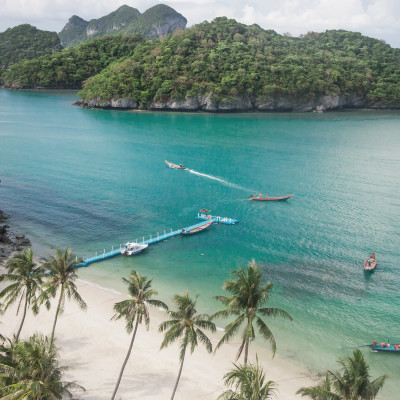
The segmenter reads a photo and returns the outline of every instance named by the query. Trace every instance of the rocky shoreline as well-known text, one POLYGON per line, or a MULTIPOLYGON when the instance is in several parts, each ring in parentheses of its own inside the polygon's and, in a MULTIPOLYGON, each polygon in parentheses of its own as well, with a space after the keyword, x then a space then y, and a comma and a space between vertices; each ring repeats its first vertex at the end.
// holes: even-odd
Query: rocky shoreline
POLYGON ((17 233, 10 229, 10 225, 8 224, 8 220, 12 217, 0 209, 0 266, 4 265, 8 259, 13 253, 17 251, 21 251, 25 246, 31 246, 30 239, 26 238, 24 234, 17 233))
POLYGON ((163 102, 154 102, 146 107, 141 106, 135 101, 129 97, 106 100, 95 98, 87 100, 80 100, 74 104, 84 108, 115 109, 123 110, 126 109, 136 110, 162 111, 195 112, 200 111, 214 113, 255 112, 315 112, 336 111, 354 109, 398 109, 398 105, 387 106, 369 105, 366 99, 356 94, 346 95, 328 95, 311 98, 289 98, 275 99, 271 98, 261 99, 255 99, 249 94, 244 94, 228 99, 216 101, 211 94, 194 96, 183 100, 170 100, 163 102))

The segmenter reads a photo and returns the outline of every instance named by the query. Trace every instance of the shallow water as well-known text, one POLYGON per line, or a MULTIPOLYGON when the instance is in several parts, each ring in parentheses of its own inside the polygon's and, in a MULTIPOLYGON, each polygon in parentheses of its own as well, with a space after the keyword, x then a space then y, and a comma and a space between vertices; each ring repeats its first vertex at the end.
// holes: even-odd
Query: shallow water
MULTIPOLYGON (((171 295, 188 289, 192 294, 200 293, 200 307, 207 313, 219 307, 211 297, 221 292, 221 286, 231 270, 254 259, 264 268, 266 278, 275 284, 271 299, 272 305, 284 308, 294 317, 294 322, 271 321, 271 326, 277 340, 278 354, 317 371, 335 367, 336 358, 349 352, 343 348, 366 344, 374 340, 400 342, 399 292, 400 228, 400 112, 369 111, 315 114, 238 114, 218 115, 85 110, 71 105, 76 99, 75 92, 16 92, 0 90, 0 208, 13 215, 13 222, 31 237, 37 253, 45 255, 55 246, 71 246, 78 256, 89 256, 125 242, 194 224, 198 209, 209 208, 214 214, 240 219, 240 224, 233 226, 218 224, 197 235, 174 238, 152 246, 141 255, 131 258, 117 257, 79 271, 81 278, 124 292, 121 280, 133 268, 152 277, 162 297, 168 301, 171 295), (255 203, 247 200, 251 193, 267 193, 271 196, 294 194, 295 198, 283 203, 255 203), (374 250, 379 265, 373 274, 365 274, 362 268, 363 260, 374 250), (184 164, 190 169, 185 171, 169 169, 163 160, 184 164)), ((392 376, 381 398, 395 399, 395 381, 400 378, 400 357, 363 351, 371 365, 373 375, 388 373, 392 376)))

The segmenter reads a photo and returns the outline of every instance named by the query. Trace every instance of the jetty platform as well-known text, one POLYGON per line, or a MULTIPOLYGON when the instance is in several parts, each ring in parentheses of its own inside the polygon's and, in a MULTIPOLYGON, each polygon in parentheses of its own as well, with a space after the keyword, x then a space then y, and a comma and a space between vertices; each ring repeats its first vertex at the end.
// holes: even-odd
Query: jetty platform
MULTIPOLYGON (((151 235, 147 240, 143 237, 141 241, 136 240, 137 243, 139 243, 151 245, 181 234, 183 230, 188 231, 195 228, 200 227, 206 224, 211 221, 214 223, 219 223, 231 225, 238 223, 239 221, 235 219, 225 217, 215 216, 203 213, 199 213, 196 218, 197 219, 202 220, 202 222, 183 228, 174 231, 166 232, 165 229, 163 234, 151 235)), ((103 252, 87 258, 83 259, 83 261, 79 263, 74 266, 75 268, 86 267, 91 264, 97 262, 113 257, 120 254, 125 247, 125 246, 120 245, 119 248, 114 249, 114 248, 107 252, 104 250, 103 252)))

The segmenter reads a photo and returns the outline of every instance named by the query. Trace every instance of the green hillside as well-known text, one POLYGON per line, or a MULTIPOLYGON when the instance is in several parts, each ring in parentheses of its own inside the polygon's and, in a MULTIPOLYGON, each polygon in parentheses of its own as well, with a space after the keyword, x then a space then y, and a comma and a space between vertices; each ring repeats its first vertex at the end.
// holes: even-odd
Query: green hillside
POLYGON ((215 104, 245 97, 257 108, 257 104, 266 104, 265 109, 271 104, 277 108, 286 101, 296 101, 304 104, 322 96, 352 96, 358 99, 358 106, 400 107, 400 49, 394 49, 381 41, 363 36, 358 33, 343 31, 328 31, 324 33, 311 33, 301 38, 294 38, 282 36, 271 30, 263 30, 258 25, 247 26, 225 18, 217 18, 212 23, 205 22, 170 36, 161 42, 142 44, 133 56, 121 63, 112 65, 96 76, 89 79, 80 93, 83 103, 96 99, 105 105, 112 99, 129 98, 145 109, 155 103, 163 103, 173 100, 183 101, 198 96, 209 96, 215 104))
POLYGON ((59 38, 55 32, 43 31, 36 28, 28 24, 24 24, 6 30, 5 32, 0 33, 0 68, 7 68, 11 65, 25 59, 33 59, 62 49, 59 38))
POLYGON ((170 7, 160 4, 153 7, 141 14, 137 9, 124 5, 119 8, 115 11, 105 16, 98 19, 94 19, 88 22, 79 17, 75 16, 71 17, 63 29, 59 34, 61 41, 64 47, 71 47, 97 37, 106 35, 129 34, 138 33, 150 39, 157 39, 161 36, 165 36, 176 29, 185 29, 187 21, 183 16, 170 7))
POLYGON ((74 89, 82 87, 82 82, 88 78, 98 73, 111 63, 134 54, 136 47, 144 40, 138 35, 132 35, 128 36, 108 36, 90 41, 73 48, 68 49, 32 60, 13 65, 3 76, 5 87, 22 88, 36 88, 40 87, 55 88, 65 88, 74 89))
POLYGON ((82 36, 86 36, 86 28, 89 22, 79 17, 80 16, 73 15, 68 22, 64 27, 62 31, 58 33, 61 43, 65 48, 70 47, 76 40, 76 44, 78 44, 78 38, 82 36))
POLYGON ((153 38, 159 38, 159 36, 165 36, 177 29, 185 29, 187 21, 185 17, 178 13, 172 8, 163 4, 159 4, 147 10, 122 30, 122 32, 127 34, 136 33, 140 34, 145 37, 152 39, 153 38))

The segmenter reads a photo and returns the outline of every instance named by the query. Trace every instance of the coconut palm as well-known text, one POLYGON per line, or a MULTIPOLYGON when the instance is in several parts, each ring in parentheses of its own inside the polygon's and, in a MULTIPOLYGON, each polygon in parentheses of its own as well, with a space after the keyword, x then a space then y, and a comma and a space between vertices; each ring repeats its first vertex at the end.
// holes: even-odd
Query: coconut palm
POLYGON ((259 366, 257 357, 256 364, 248 364, 240 365, 234 364, 234 368, 226 374, 224 376, 224 385, 232 388, 224 392, 218 399, 221 400, 266 400, 273 397, 275 390, 275 382, 271 381, 266 381, 265 374, 262 368, 259 366))
POLYGON ((216 351, 223 344, 229 342, 237 332, 242 324, 245 323, 245 327, 242 333, 242 341, 235 360, 239 359, 244 348, 244 364, 246 364, 248 359, 248 350, 250 342, 254 340, 256 336, 253 324, 256 324, 259 332, 263 338, 271 343, 273 354, 276 352, 276 341, 271 331, 261 317, 280 317, 292 320, 292 317, 284 310, 277 308, 263 308, 264 303, 269 302, 269 293, 273 286, 270 282, 262 284, 262 273, 253 260, 248 265, 246 271, 241 267, 231 273, 236 278, 227 280, 223 285, 223 289, 231 293, 231 296, 216 296, 215 298, 226 307, 222 310, 217 312, 210 317, 213 319, 219 317, 227 318, 233 316, 237 317, 225 327, 225 333, 216 347, 216 351))
POLYGON ((131 299, 122 301, 115 304, 114 307, 115 314, 112 318, 116 320, 123 318, 126 320, 126 331, 130 334, 133 329, 133 333, 129 348, 121 369, 112 397, 112 400, 114 399, 121 381, 124 370, 131 353, 137 330, 139 324, 144 323, 147 329, 149 330, 150 318, 147 305, 149 305, 166 309, 168 308, 166 304, 159 300, 152 299, 153 296, 158 295, 157 291, 151 287, 152 279, 147 279, 147 277, 140 275, 137 271, 132 271, 128 279, 123 278, 123 280, 128 286, 128 291, 132 298, 131 299))
POLYGON ((46 306, 50 308, 49 297, 55 297, 58 290, 60 290, 60 293, 51 335, 51 344, 54 340, 54 335, 58 316, 63 312, 66 295, 70 300, 71 298, 77 302, 81 309, 86 310, 86 304, 78 293, 75 281, 78 277, 75 271, 74 264, 75 266, 75 257, 72 253, 71 249, 67 247, 64 252, 58 248, 55 251, 54 255, 51 255, 49 260, 44 266, 47 271, 48 277, 44 285, 45 290, 40 297, 40 302, 46 302, 46 306))
POLYGON ((341 367, 341 371, 334 372, 328 371, 323 382, 317 386, 301 388, 297 393, 315 400, 370 400, 374 399, 382 388, 387 378, 387 375, 383 375, 372 381, 370 380, 369 367, 361 351, 357 349, 353 351, 353 355, 339 359, 339 363, 341 367))
POLYGON ((71 389, 84 389, 73 382, 66 382, 62 380, 63 372, 66 368, 58 365, 58 351, 56 347, 52 346, 48 338, 40 335, 34 335, 28 340, 6 346, 0 347, 0 393, 1 399, 8 400, 26 399, 29 400, 39 399, 44 400, 51 400, 69 398, 73 398, 71 389))
POLYGON ((208 314, 198 314, 195 308, 198 296, 194 300, 189 296, 188 291, 181 295, 173 295, 173 301, 177 307, 177 311, 168 311, 169 316, 173 319, 161 323, 159 327, 159 332, 165 332, 163 341, 161 345, 161 350, 179 339, 180 349, 180 366, 178 375, 171 398, 173 400, 178 385, 182 370, 187 348, 189 345, 192 354, 200 341, 204 345, 209 353, 213 352, 211 342, 202 329, 207 329, 212 332, 216 332, 215 324, 210 321, 208 314))
POLYGON ((0 298, 4 299, 4 312, 10 306, 18 301, 17 316, 22 305, 23 311, 22 319, 15 337, 15 341, 18 342, 19 338, 25 319, 28 308, 32 309, 35 316, 38 312, 37 295, 41 292, 41 288, 43 273, 43 268, 39 266, 34 262, 32 248, 27 249, 16 254, 6 263, 7 273, 0 275, 0 281, 10 281, 12 283, 3 289, 0 294, 0 298))

